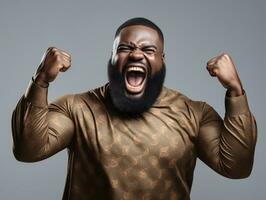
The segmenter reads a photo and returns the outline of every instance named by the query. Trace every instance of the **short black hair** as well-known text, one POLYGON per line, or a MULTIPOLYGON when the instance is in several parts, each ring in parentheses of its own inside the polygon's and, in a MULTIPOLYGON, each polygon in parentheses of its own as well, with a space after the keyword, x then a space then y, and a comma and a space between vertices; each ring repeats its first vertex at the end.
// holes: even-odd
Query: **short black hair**
POLYGON ((159 37, 163 44, 164 42, 164 38, 163 34, 161 30, 156 24, 149 20, 145 18, 141 17, 135 17, 137 18, 132 18, 126 21, 118 27, 117 31, 116 29, 115 38, 116 38, 122 29, 128 26, 137 25, 141 25, 149 27, 153 29, 158 32, 159 37))

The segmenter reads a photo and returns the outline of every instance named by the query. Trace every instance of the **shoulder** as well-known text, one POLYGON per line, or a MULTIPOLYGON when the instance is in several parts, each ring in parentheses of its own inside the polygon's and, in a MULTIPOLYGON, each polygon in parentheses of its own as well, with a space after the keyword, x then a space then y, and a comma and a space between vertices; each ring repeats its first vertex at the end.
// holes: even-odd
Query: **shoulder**
POLYGON ((202 114, 203 111, 205 106, 206 106, 206 102, 200 100, 196 100, 189 97, 185 95, 179 91, 174 89, 166 88, 168 87, 163 87, 161 97, 158 102, 162 105, 167 105, 171 107, 173 109, 177 111, 181 111, 192 112, 198 116, 202 114))
POLYGON ((191 106, 197 106, 205 104, 205 102, 198 100, 193 99, 189 97, 177 90, 168 88, 169 87, 163 87, 161 97, 162 95, 161 102, 165 102, 165 101, 169 103, 185 103, 191 106))
POLYGON ((88 104, 89 103, 99 103, 105 101, 107 94, 108 83, 104 85, 93 89, 91 89, 85 92, 79 93, 74 95, 74 101, 77 102, 84 102, 88 104))
POLYGON ((100 101, 105 98, 106 94, 106 90, 107 84, 106 85, 95 88, 84 92, 72 94, 68 94, 58 97, 53 101, 49 104, 52 105, 58 105, 56 106, 62 105, 60 106, 75 107, 81 105, 85 103, 86 104, 91 102, 100 101))

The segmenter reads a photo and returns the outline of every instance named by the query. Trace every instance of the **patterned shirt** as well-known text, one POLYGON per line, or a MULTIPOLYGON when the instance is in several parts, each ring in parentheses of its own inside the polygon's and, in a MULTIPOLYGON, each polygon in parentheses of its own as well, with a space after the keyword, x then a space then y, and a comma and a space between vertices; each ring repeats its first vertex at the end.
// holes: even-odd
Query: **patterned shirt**
POLYGON ((119 113, 113 106, 108 91, 108 84, 88 92, 60 97, 50 104, 47 103, 47 88, 43 88, 31 81, 26 92, 20 100, 13 113, 12 124, 14 147, 14 155, 18 160, 26 162, 35 162, 51 156, 67 147, 69 157, 67 178, 63 198, 65 200, 109 199, 114 200, 139 199, 186 200, 190 199, 190 193, 193 177, 193 173, 197 157, 218 173, 229 178, 243 178, 249 175, 252 168, 256 138, 256 121, 249 109, 246 96, 229 97, 225 96, 225 116, 223 120, 211 106, 204 102, 192 100, 179 92, 164 87, 156 101, 150 109, 137 116, 129 116, 119 113))

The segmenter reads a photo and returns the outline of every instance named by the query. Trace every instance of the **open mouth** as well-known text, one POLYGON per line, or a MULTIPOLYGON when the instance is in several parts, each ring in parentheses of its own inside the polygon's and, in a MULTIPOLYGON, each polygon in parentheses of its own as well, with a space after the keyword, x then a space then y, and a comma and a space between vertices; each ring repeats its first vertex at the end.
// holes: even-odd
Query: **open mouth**
POLYGON ((144 91, 145 85, 146 83, 147 73, 145 68, 140 66, 133 66, 134 65, 127 67, 127 68, 124 74, 125 78, 125 83, 126 89, 128 94, 132 96, 132 95, 137 96, 142 95, 142 94, 144 91))

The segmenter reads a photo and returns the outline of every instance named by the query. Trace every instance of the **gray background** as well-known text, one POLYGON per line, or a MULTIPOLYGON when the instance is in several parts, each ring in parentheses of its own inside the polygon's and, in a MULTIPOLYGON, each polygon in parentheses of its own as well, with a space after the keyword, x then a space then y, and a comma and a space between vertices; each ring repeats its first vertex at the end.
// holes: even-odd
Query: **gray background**
POLYGON ((265 141, 265 108, 263 104, 266 100, 265 91, 265 72, 266 43, 265 38, 266 1, 261 0, 229 0, 175 1, 143 0, 91 1, 87 0, 73 1, 66 0, 58 1, 22 1, 0 0, 0 62, 1 72, 0 76, 1 102, 0 173, 0 200, 7 200, 20 199, 24 200, 49 199, 61 199, 66 175, 67 153, 63 151, 48 159, 37 163, 30 164, 17 162, 12 155, 12 144, 10 120, 12 111, 20 97, 24 92, 39 63, 41 58, 47 47, 54 46, 68 51, 72 56, 72 67, 68 72, 61 74, 55 82, 49 87, 49 101, 62 94, 80 92, 102 85, 107 81, 106 64, 110 56, 114 33, 117 27, 126 19, 137 16, 143 16, 149 18, 159 25, 164 32, 167 70, 166 85, 183 93, 193 99, 206 101, 211 105, 222 115, 224 114, 224 99, 225 91, 216 79, 209 76, 205 68, 206 62, 212 57, 223 52, 227 52, 233 57, 249 100, 249 105, 257 120, 258 128, 258 140, 253 171, 249 178, 241 180, 231 180, 218 175, 199 160, 197 163, 191 195, 192 199, 229 199, 236 200, 265 199, 265 185, 266 175, 264 170, 266 166, 265 155, 266 148, 265 141))

